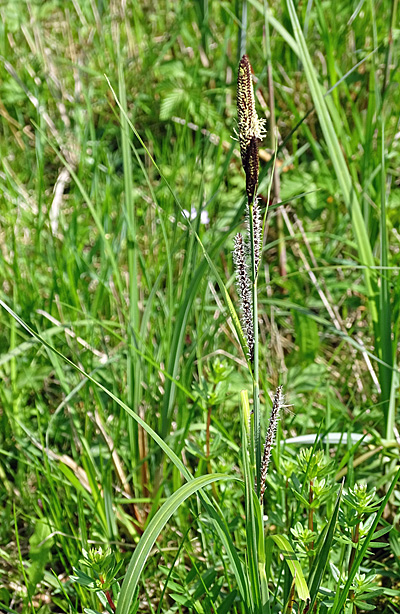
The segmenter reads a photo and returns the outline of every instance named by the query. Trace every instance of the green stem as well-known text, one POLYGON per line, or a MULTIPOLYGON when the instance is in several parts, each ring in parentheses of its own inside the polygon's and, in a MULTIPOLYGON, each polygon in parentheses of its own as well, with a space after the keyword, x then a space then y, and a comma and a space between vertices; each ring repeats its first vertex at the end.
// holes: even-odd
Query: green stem
POLYGON ((385 74, 384 83, 382 89, 381 97, 383 98, 389 84, 391 68, 393 49, 393 31, 396 26, 396 20, 397 12, 398 0, 392 0, 392 4, 391 21, 388 34, 388 44, 386 52, 385 70, 385 74))
MULTIPOLYGON (((350 574, 352 568, 354 563, 356 552, 356 546, 353 546, 351 552, 349 561, 348 572, 350 574)), ((354 544, 358 544, 359 540, 359 535, 360 523, 358 522, 355 527, 355 529, 353 535, 352 540, 354 544)))
POLYGON ((247 27, 247 0, 243 0, 242 4, 241 19, 240 19, 238 47, 239 51, 239 59, 246 53, 246 49, 247 27))
MULTIPOLYGON (((314 497, 313 494, 313 480, 310 480, 309 491, 309 505, 310 505, 308 513, 308 526, 309 530, 313 532, 314 530, 314 519, 313 515, 314 511, 312 507, 311 506, 313 502, 314 497)), ((309 559, 309 565, 310 569, 311 569, 313 561, 313 557, 312 555, 309 559)), ((314 541, 313 540, 310 544, 310 548, 312 552, 314 549, 314 541)))
POLYGON ((258 331, 258 315, 257 292, 257 278, 255 258, 254 243, 253 208, 254 199, 249 204, 250 249, 251 253, 252 287, 253 324, 254 342, 253 373, 253 400, 254 422, 254 437, 256 461, 256 474, 255 478, 257 495, 260 496, 261 455, 260 409, 259 404, 259 362, 258 331))
MULTIPOLYGON (((272 57, 270 43, 269 25, 267 17, 268 3, 264 0, 265 34, 265 47, 264 54, 266 59, 270 113, 269 124, 271 150, 275 151, 278 145, 276 131, 275 103, 273 77, 273 70, 272 57)), ((277 211, 278 253, 280 274, 281 278, 286 277, 286 249, 284 229, 281 206, 277 211)), ((278 166, 274 164, 272 175, 273 175, 273 183, 274 203, 275 205, 281 202, 280 191, 280 175, 278 166)))

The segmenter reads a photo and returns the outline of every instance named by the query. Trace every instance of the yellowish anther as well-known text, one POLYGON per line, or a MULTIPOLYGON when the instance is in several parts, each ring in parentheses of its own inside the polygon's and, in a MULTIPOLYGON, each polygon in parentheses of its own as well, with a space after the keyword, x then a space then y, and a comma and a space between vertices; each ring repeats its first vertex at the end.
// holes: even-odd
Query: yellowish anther
POLYGON ((246 54, 241 59, 239 66, 237 86, 237 102, 239 143, 241 152, 242 161, 245 171, 247 171, 248 155, 248 149, 251 143, 252 139, 261 140, 266 136, 265 119, 259 119, 256 112, 251 72, 251 66, 246 54))

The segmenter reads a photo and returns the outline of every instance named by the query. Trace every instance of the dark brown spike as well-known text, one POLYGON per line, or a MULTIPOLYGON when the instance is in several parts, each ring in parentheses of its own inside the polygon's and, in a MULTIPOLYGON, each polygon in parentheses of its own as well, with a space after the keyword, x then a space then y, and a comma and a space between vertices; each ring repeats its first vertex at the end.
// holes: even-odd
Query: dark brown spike
POLYGON ((248 198, 249 202, 253 202, 257 188, 258 183, 259 171, 259 160, 258 143, 257 139, 254 135, 250 140, 249 144, 247 148, 246 157, 246 164, 244 168, 246 175, 246 191, 248 198))

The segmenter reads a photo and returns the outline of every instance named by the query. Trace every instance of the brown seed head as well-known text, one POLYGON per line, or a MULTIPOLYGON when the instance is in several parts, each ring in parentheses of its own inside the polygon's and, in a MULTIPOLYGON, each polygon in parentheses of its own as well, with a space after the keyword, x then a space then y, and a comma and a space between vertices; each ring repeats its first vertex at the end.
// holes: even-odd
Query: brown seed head
POLYGON ((258 143, 257 139, 254 135, 250 140, 249 144, 247 148, 247 156, 245 169, 246 175, 246 191, 249 201, 253 201, 255 196, 256 188, 257 190, 259 171, 259 162, 258 143))
POLYGON ((249 198, 254 196, 254 194, 258 180, 258 140, 262 140, 265 135, 265 120, 259 120, 256 111, 252 80, 252 70, 248 57, 244 55, 239 64, 237 87, 237 106, 240 150, 241 154, 242 162, 246 175, 246 187, 249 198))

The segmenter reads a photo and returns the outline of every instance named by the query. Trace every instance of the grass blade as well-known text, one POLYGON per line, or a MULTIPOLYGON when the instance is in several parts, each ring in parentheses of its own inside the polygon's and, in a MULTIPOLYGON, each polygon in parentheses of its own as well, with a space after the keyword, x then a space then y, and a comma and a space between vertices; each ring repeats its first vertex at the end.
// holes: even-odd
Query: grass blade
POLYGON ((236 479, 235 477, 222 474, 217 474, 209 476, 203 476, 196 478, 185 484, 167 500, 164 504, 158 511, 149 524, 139 542, 128 566, 124 580, 122 584, 121 591, 116 610, 116 614, 129 614, 136 589, 140 576, 148 556, 155 542, 166 524, 172 515, 185 500, 199 490, 214 482, 236 479))
POLYGON ((356 238, 361 263, 366 266, 364 273, 364 278, 370 305, 371 315, 376 334, 379 319, 378 314, 378 306, 376 302, 377 286, 369 268, 375 264, 369 239, 354 186, 337 136, 316 74, 292 0, 286 0, 299 52, 299 57, 302 62, 322 131, 326 142, 337 179, 341 189, 342 195, 351 217, 353 230, 356 238))
MULTIPOLYGON (((384 268, 382 268, 382 273, 380 277, 379 297, 380 319, 380 335, 382 351, 382 359, 389 367, 381 364, 379 365, 383 407, 386 417, 386 438, 390 440, 394 438, 394 423, 395 417, 393 412, 394 408, 392 403, 390 403, 393 360, 391 329, 390 283, 389 278, 390 272, 384 268)), ((388 256, 389 251, 387 227, 386 220, 387 216, 386 205, 386 185, 385 152, 384 124, 382 119, 381 130, 381 195, 380 220, 380 263, 381 267, 387 267, 389 263, 388 256)))
POLYGON ((310 595, 306 580, 305 580, 302 568, 289 541, 285 536, 279 535, 272 535, 271 537, 282 553, 295 581, 298 595, 301 600, 306 601, 310 599, 310 595))
MULTIPOLYGON (((136 345, 135 332, 140 329, 139 314, 138 279, 136 223, 133 196, 132 165, 131 153, 129 143, 129 133, 125 115, 121 110, 120 119, 123 163, 124 172, 125 214, 127 229, 128 272, 129 276, 128 286, 129 292, 129 314, 127 326, 127 336, 131 345, 136 345)), ((138 355, 130 351, 127 358, 128 403, 137 414, 140 401, 141 362, 138 355)), ((139 428, 137 423, 130 421, 128 425, 133 464, 138 467, 141 461, 139 447, 139 428)), ((119 56, 118 66, 119 97, 121 101, 121 107, 125 112, 127 108, 126 91, 122 60, 119 56)))
POLYGON ((342 484, 336 500, 334 511, 326 528, 324 540, 317 554, 316 559, 310 573, 308 580, 308 584, 310 587, 310 594, 311 598, 310 611, 312 611, 316 600, 326 566, 330 553, 336 525, 339 511, 341 497, 343 489, 343 484, 342 484))

